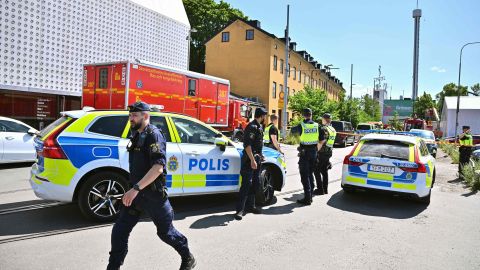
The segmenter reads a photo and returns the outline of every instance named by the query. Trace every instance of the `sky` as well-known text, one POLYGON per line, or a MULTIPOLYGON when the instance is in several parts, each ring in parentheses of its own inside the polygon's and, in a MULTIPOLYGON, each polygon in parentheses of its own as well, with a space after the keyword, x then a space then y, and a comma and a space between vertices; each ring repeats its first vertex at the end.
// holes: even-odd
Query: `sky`
MULTIPOLYGON (((239 9, 251 19, 261 20, 261 28, 282 38, 286 24, 286 6, 290 3, 290 36, 292 41, 297 42, 297 50, 306 50, 321 64, 333 64, 339 70, 332 70, 333 75, 341 79, 348 94, 350 87, 350 67, 353 63, 353 96, 357 97, 372 92, 373 78, 378 76, 379 65, 388 87, 388 98, 397 99, 404 93, 405 97, 411 97, 412 88, 414 23, 412 12, 416 7, 416 0, 338 0, 334 1, 314 0, 225 0, 234 7, 239 9)), ((434 95, 441 91, 444 85, 451 82, 457 83, 460 49, 467 42, 480 42, 480 0, 419 0, 419 7, 422 11, 420 27, 419 64, 419 96, 425 92, 434 95)), ((463 51, 462 63, 461 84, 470 86, 480 82, 480 44, 468 45, 463 51)))

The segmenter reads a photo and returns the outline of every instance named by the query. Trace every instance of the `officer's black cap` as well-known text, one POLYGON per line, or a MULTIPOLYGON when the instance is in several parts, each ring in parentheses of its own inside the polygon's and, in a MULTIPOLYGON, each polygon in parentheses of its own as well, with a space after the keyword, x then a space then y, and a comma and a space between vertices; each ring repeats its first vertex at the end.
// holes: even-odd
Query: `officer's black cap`
POLYGON ((331 114, 329 113, 325 113, 325 115, 324 113, 322 117, 325 119, 331 119, 331 114))
POLYGON ((267 110, 266 112, 265 108, 261 107, 257 107, 259 108, 256 108, 254 116, 256 118, 258 118, 264 115, 267 115, 267 110))
POLYGON ((312 114, 312 110, 310 108, 307 108, 303 109, 303 115, 306 116, 311 116, 312 114))
POLYGON ((470 129, 470 126, 463 126, 462 129, 470 129))
POLYGON ((150 106, 146 103, 141 101, 138 101, 128 106, 129 113, 130 112, 136 112, 149 111, 151 110, 150 106))

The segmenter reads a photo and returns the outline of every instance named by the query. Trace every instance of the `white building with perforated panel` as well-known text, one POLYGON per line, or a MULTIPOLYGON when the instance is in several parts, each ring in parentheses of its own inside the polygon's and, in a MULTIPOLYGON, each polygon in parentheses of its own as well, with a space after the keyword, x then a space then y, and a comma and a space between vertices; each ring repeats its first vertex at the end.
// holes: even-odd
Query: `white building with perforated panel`
POLYGON ((188 40, 190 25, 183 5, 182 0, 25 0, 0 0, 0 115, 16 118, 40 128, 57 117, 59 111, 79 108, 82 85, 82 64, 142 59, 182 69, 188 69, 188 40))

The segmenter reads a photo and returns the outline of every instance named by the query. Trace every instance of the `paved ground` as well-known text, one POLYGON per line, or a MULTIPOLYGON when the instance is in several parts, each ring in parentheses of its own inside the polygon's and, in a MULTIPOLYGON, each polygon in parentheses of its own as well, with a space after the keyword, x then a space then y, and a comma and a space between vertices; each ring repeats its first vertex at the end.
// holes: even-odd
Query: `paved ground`
MULTIPOLYGON (((175 226, 188 236, 192 250, 198 258, 198 269, 447 269, 480 269, 480 259, 477 254, 480 249, 480 195, 469 192, 456 179, 456 165, 450 164, 450 160, 439 153, 436 185, 433 190, 432 201, 428 207, 405 199, 367 193, 347 195, 342 192, 338 181, 343 158, 352 148, 336 148, 333 160, 334 167, 330 172, 332 182, 329 195, 316 197, 312 206, 301 207, 294 202, 301 197, 300 185, 294 147, 287 147, 288 183, 277 197, 277 203, 265 209, 263 215, 248 215, 240 222, 234 221, 231 214, 235 203, 235 196, 229 195, 182 198, 173 200, 176 216, 175 226)), ((0 219, 0 269, 104 269, 107 261, 111 224, 98 224, 84 221, 75 205, 55 205, 36 200, 23 175, 28 175, 28 168, 4 168, 0 170, 0 219)), ((138 224, 131 236, 129 252, 124 269, 178 269, 180 260, 173 250, 159 241, 152 223, 145 221, 138 224)))

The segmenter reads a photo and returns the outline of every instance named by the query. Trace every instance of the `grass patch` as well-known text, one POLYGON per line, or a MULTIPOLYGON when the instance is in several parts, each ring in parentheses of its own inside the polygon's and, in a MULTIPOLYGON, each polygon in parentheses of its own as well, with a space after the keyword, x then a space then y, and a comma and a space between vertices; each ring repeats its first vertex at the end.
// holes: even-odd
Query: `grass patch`
POLYGON ((454 164, 458 164, 459 162, 459 152, 458 147, 457 147, 453 144, 445 144, 445 141, 441 141, 439 145, 442 150, 448 155, 451 157, 453 165, 454 164))
POLYGON ((480 190, 480 161, 473 161, 466 165, 465 165, 462 171, 462 172, 466 185, 471 188, 472 191, 476 191, 480 190))

